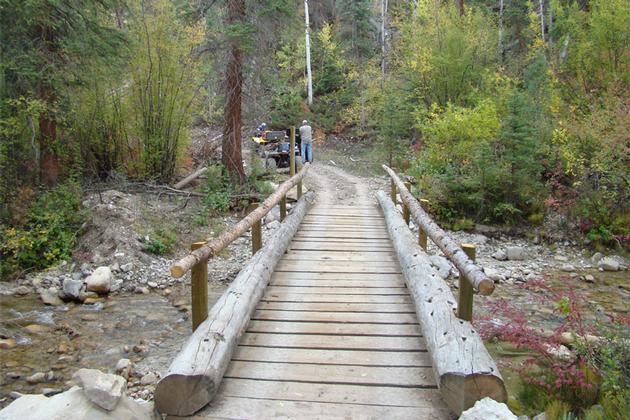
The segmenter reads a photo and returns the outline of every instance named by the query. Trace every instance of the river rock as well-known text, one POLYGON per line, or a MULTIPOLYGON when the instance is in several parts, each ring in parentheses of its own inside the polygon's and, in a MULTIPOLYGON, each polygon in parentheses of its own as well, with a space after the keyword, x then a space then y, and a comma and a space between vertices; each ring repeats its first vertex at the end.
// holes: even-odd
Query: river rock
POLYGON ((102 266, 97 268, 91 275, 86 278, 87 290, 92 291, 98 293, 108 293, 110 290, 113 278, 110 268, 106 266, 102 266))
POLYGON ((267 224, 267 228, 271 230, 274 230, 280 227, 281 225, 281 224, 278 220, 274 220, 267 224))
POLYGON ((594 283, 595 281, 595 277, 593 275, 589 274, 588 274, 584 276, 584 281, 586 281, 588 283, 594 283))
POLYGON ((129 359, 125 358, 121 358, 117 363, 115 369, 116 373, 120 374, 124 378, 128 379, 131 373, 133 367, 132 363, 129 359))
POLYGON ((575 272, 576 268, 571 264, 563 264, 560 269, 565 272, 575 272))
POLYGON ((156 374, 152 372, 145 374, 140 380, 140 384, 143 385, 152 385, 156 383, 157 383, 158 379, 156 374))
POLYGON ((95 369, 87 369, 83 368, 75 372, 72 378, 82 388, 85 395, 91 402, 106 410, 110 411, 115 408, 126 389, 126 380, 120 376, 103 373, 95 369))
POLYGON ((49 327, 39 324, 31 324, 24 327, 25 332, 26 331, 32 334, 38 334, 46 332, 49 330, 49 327))
POLYGON ((35 384, 45 382, 46 380, 46 374, 43 372, 38 372, 26 378, 27 383, 31 384, 35 384))
POLYGON ((611 257, 603 257, 598 263, 598 267, 604 270, 605 271, 617 271, 621 268, 619 263, 615 258, 611 257))
POLYGON ((106 411, 93 404, 80 387, 74 387, 69 390, 49 398, 43 395, 25 395, 17 399, 0 412, 0 419, 79 419, 102 420, 128 419, 141 420, 154 420, 153 404, 149 403, 141 404, 126 396, 122 397, 113 411, 106 411))
POLYGON ((62 290, 64 298, 68 300, 78 301, 82 301, 82 292, 84 285, 82 280, 67 279, 67 278, 63 281, 63 286, 62 290))
POLYGON ((58 291, 55 287, 50 289, 42 289, 40 292, 40 298, 44 304, 49 305, 57 306, 63 304, 63 302, 58 295, 58 291))
POLYGON ((500 261, 504 261, 508 259, 506 252, 502 250, 498 250, 492 254, 492 258, 493 258, 500 261))
POLYGON ((505 276, 503 275, 497 270, 493 268, 488 267, 484 267, 484 271, 487 276, 492 280, 496 282, 500 282, 505 280, 505 276))
POLYGON ((126 273, 131 272, 131 271, 133 268, 133 263, 131 262, 124 264, 120 266, 120 269, 121 271, 126 273))
POLYGON ((448 260, 442 256, 436 255, 429 256, 431 263, 436 269, 439 276, 443 279, 448 278, 450 274, 451 266, 448 260))
POLYGON ((517 420, 517 416, 510 411, 506 404, 498 402, 488 397, 486 397, 476 402, 474 406, 463 412, 459 418, 459 420, 517 420))
POLYGON ((506 249, 507 260, 511 260, 518 261, 527 259, 528 255, 527 251, 524 247, 516 246, 508 246, 506 249))
POLYGON ((9 349, 13 348, 17 346, 17 343, 15 339, 9 338, 5 338, 7 339, 0 339, 0 349, 9 349))
POLYGON ((592 260, 593 264, 598 264, 601 259, 605 257, 604 256, 601 252, 597 252, 591 257, 591 262, 592 260))
POLYGON ((29 294, 30 290, 27 286, 20 286, 15 289, 14 294, 19 296, 23 296, 29 294))

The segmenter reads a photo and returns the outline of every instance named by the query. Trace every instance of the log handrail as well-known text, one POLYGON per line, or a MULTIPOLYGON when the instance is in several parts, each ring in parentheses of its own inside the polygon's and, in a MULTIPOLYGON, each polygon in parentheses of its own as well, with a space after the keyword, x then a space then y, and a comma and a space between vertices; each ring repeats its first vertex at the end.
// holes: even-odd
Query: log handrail
POLYGON ((397 188, 404 205, 408 207, 412 217, 419 226, 431 239, 451 261, 460 272, 460 274, 466 277, 475 290, 484 295, 491 295, 494 289, 494 283, 467 255, 462 248, 455 243, 444 230, 439 227, 423 209, 419 203, 407 189, 404 184, 393 170, 385 165, 381 165, 392 181, 392 186, 397 188))
POLYGON ((274 206, 278 204, 291 188, 302 181, 308 169, 309 165, 305 164, 299 172, 280 185, 276 191, 261 203, 261 205, 251 212, 240 221, 230 230, 226 232, 187 255, 171 266, 170 272, 172 277, 180 278, 196 264, 218 254, 223 249, 243 234, 257 222, 261 220, 274 206))

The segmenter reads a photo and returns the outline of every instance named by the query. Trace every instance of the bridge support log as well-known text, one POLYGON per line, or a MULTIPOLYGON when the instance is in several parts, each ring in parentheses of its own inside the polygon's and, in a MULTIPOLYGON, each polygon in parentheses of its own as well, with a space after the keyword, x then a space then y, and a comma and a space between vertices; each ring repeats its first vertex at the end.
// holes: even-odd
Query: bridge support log
POLYGON ((208 317, 189 338, 171 365, 167 373, 157 384, 154 396, 156 408, 160 413, 179 416, 192 415, 210 402, 216 393, 233 353, 242 335, 247 328, 250 318, 263 294, 276 265, 288 247, 302 220, 315 200, 314 193, 308 192, 297 204, 269 241, 249 262, 241 271, 228 289, 212 308, 208 317))
POLYGON ((457 318, 456 313, 456 300, 447 283, 438 276, 427 255, 419 246, 402 218, 385 192, 379 190, 377 197, 385 216, 389 233, 402 269, 408 289, 414 302, 415 308, 433 364, 435 377, 444 399, 451 410, 458 415, 463 411, 473 406, 475 402, 487 396, 497 401, 506 401, 507 395, 503 380, 497 367, 471 323, 457 318))

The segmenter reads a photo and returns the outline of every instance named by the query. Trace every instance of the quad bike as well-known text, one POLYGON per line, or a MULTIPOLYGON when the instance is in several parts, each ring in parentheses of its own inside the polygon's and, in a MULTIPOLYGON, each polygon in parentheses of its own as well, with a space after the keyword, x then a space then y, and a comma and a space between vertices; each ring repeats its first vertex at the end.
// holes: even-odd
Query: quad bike
MULTIPOLYGON (((263 131, 257 131, 251 139, 256 145, 255 147, 256 153, 264 159, 266 168, 288 167, 290 163, 290 157, 289 153, 290 149, 289 134, 289 130, 283 131, 274 131, 267 130, 263 131)), ((300 149, 297 136, 296 141, 295 156, 300 156, 300 149)))

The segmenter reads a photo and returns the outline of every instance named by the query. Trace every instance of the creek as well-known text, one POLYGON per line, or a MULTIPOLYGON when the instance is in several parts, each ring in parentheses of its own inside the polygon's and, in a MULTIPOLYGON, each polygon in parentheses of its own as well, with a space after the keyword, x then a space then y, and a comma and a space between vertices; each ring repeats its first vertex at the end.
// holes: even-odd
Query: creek
MULTIPOLYGON (((156 293, 112 296, 89 305, 83 305, 70 303, 62 306, 45 306, 35 295, 23 296, 2 296, 0 303, 0 336, 13 338, 17 344, 11 348, 1 349, 0 409, 12 401, 8 394, 13 391, 23 393, 41 393, 45 388, 62 391, 69 387, 65 384, 77 369, 84 367, 113 372, 118 360, 122 358, 130 358, 138 372, 164 372, 191 332, 190 312, 176 308, 162 295, 156 293), (53 372, 53 379, 45 382, 30 384, 25 379, 37 372, 53 372)), ((222 286, 210 289, 210 305, 216 301, 226 287, 222 286)), ((182 289, 182 296, 188 291, 182 289)))

